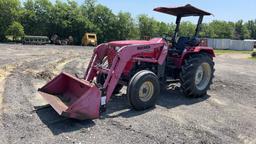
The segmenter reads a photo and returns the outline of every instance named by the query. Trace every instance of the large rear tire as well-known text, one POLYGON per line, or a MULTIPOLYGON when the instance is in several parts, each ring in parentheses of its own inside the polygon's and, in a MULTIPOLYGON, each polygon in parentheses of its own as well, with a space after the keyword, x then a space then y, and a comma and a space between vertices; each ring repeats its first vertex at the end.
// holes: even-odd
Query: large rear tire
POLYGON ((201 54, 196 54, 192 55, 187 59, 185 60, 184 64, 181 69, 180 76, 181 84, 181 88, 184 94, 189 97, 200 97, 206 95, 209 88, 212 83, 212 80, 214 76, 214 64, 213 60, 211 56, 205 53, 199 53, 201 54))
POLYGON ((156 102, 157 99, 160 93, 160 87, 159 83, 158 78, 153 72, 147 70, 144 70, 137 72, 132 78, 129 83, 127 90, 127 93, 130 104, 137 110, 142 110, 155 106, 156 102))

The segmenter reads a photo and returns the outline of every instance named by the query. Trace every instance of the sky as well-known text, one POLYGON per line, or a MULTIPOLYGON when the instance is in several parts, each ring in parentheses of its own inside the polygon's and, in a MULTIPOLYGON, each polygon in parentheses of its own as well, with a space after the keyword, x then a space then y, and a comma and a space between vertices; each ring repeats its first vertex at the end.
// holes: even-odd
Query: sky
MULTIPOLYGON (((98 3, 100 3, 107 6, 107 7, 111 8, 114 13, 118 13, 119 11, 123 11, 130 12, 134 17, 140 14, 148 14, 148 15, 153 17, 160 21, 167 22, 175 22, 175 18, 171 16, 152 11, 155 7, 164 6, 180 6, 188 4, 190 4, 199 8, 207 11, 215 15, 213 16, 203 18, 205 22, 209 22, 213 20, 214 20, 236 21, 241 19, 245 21, 253 19, 256 19, 256 0, 136 0, 138 1, 132 0, 121 0, 98 0, 98 3)), ((190 18, 186 20, 191 20, 195 23, 195 19, 190 18)), ((81 3, 84 1, 82 0, 77 0, 77 2, 81 3)))
MULTIPOLYGON (((131 13, 133 17, 135 17, 141 14, 146 14, 155 18, 160 21, 171 23, 171 22, 175 22, 175 18, 171 16, 152 11, 155 7, 164 6, 180 6, 190 4, 199 8, 207 11, 215 15, 213 16, 203 18, 205 22, 209 22, 214 20, 237 21, 241 19, 245 21, 252 20, 256 19, 256 0, 136 0, 97 0, 97 2, 106 6, 111 9, 115 14, 121 11, 131 13)), ((85 1, 83 0, 74 0, 80 4, 81 4, 85 1)), ((196 20, 192 18, 191 18, 185 20, 192 20, 192 22, 196 22, 196 20)), ((52 0, 50 1, 56 1, 52 0)), ((26 0, 21 0, 24 1, 26 0)))

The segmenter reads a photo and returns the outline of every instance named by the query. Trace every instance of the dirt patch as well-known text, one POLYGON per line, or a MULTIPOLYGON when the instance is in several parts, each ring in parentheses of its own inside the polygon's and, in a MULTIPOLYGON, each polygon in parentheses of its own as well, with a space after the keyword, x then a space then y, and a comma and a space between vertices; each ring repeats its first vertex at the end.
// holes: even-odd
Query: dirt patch
POLYGON ((223 57, 233 59, 247 59, 252 56, 249 55, 251 54, 242 54, 236 53, 233 53, 229 54, 222 54, 217 57, 223 57))
POLYGON ((34 69, 29 68, 24 71, 26 73, 31 75, 36 79, 44 80, 48 81, 52 79, 61 72, 63 68, 64 68, 66 64, 72 61, 74 61, 74 56, 66 58, 61 58, 60 60, 56 60, 47 64, 42 66, 43 67, 39 69, 38 68, 34 69), (44 69, 46 69, 42 71, 42 68, 44 69))
POLYGON ((46 80, 48 81, 52 79, 54 75, 54 73, 49 71, 50 70, 46 70, 46 71, 39 72, 35 74, 35 78, 37 79, 41 79, 46 80))
POLYGON ((5 81, 3 80, 1 80, 0 83, 0 111, 2 107, 3 98, 4 86, 5 81))
POLYGON ((10 73, 16 66, 14 65, 5 65, 1 68, 0 66, 0 81, 6 78, 10 73))
MULTIPOLYGON (((47 101, 45 101, 41 95, 36 91, 37 92, 35 92, 33 97, 29 99, 30 103, 34 106, 32 107, 36 107, 34 108, 37 109, 45 106, 48 105, 47 101)), ((37 89, 40 88, 44 86, 46 82, 45 80, 41 80, 37 79, 32 81, 32 86, 35 88, 33 89, 37 89)))
POLYGON ((6 65, 1 68, 0 69, 0 109, 2 108, 3 96, 4 89, 5 85, 4 87, 6 76, 7 78, 9 74, 10 76, 11 71, 17 66, 11 65, 6 65))
POLYGON ((54 75, 55 74, 61 73, 60 72, 65 66, 66 65, 70 62, 74 61, 74 58, 76 57, 69 57, 71 58, 60 60, 62 61, 59 61, 55 67, 55 69, 53 71, 54 75))

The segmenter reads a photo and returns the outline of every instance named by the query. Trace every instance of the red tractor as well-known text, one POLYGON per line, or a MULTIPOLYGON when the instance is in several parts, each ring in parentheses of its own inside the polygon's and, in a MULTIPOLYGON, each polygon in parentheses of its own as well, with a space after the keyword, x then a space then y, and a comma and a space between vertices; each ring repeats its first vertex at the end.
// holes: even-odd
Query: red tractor
POLYGON ((143 110, 154 106, 160 93, 160 87, 164 87, 174 81, 179 81, 184 94, 190 97, 200 97, 206 94, 212 82, 214 70, 214 64, 213 60, 214 54, 213 48, 203 46, 198 37, 204 15, 212 15, 207 12, 194 7, 190 5, 170 8, 168 7, 160 7, 153 9, 156 11, 176 16, 176 28, 172 37, 166 36, 159 38, 154 38, 148 41, 142 40, 137 40, 115 41, 102 44, 96 47, 84 76, 82 79, 72 76, 66 73, 62 73, 39 90, 41 94, 60 115, 81 120, 98 118, 101 112, 105 111, 106 105, 109 101, 113 93, 118 93, 123 86, 127 86, 127 94, 130 104, 137 110, 143 110), (178 37, 181 18, 188 16, 198 16, 199 20, 193 37, 178 37))

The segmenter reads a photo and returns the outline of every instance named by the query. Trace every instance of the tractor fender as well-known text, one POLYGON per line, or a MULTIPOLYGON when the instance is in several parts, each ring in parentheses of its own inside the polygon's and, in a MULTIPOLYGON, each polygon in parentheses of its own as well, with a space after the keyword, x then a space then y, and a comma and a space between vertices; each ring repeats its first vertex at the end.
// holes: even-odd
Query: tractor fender
POLYGON ((194 48, 193 51, 195 53, 203 52, 206 53, 210 54, 212 57, 215 57, 214 49, 211 47, 198 46, 194 48))
POLYGON ((177 66, 179 67, 177 68, 180 68, 186 58, 190 56, 191 54, 202 53, 202 52, 205 53, 209 54, 211 57, 215 57, 214 49, 211 47, 200 46, 196 46, 196 47, 185 49, 179 61, 177 66))

